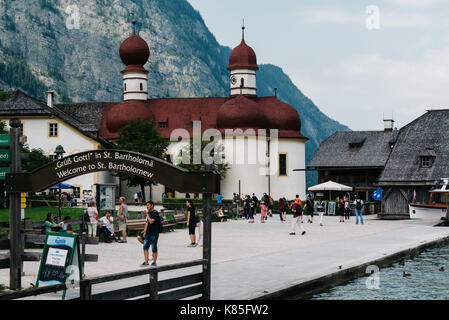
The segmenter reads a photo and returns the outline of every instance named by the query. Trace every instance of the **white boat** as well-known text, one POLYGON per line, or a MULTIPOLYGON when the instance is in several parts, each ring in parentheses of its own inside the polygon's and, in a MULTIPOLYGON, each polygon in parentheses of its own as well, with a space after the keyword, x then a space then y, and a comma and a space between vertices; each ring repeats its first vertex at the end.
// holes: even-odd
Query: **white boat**
POLYGON ((427 204, 413 203, 409 204, 410 218, 419 219, 434 219, 436 220, 446 216, 448 204, 449 190, 448 186, 449 182, 449 178, 443 179, 443 186, 438 189, 429 190, 430 194, 429 201, 427 204))

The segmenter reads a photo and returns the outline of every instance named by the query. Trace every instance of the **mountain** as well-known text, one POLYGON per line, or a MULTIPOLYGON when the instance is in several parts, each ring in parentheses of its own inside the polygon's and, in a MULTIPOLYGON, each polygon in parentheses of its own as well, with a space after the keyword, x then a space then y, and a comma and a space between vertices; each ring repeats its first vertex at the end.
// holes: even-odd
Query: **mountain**
MULTIPOLYGON (((120 72, 124 67, 117 52, 121 42, 131 34, 131 12, 135 13, 137 33, 149 43, 151 56, 145 68, 149 71, 148 82, 150 97, 191 97, 228 96, 229 73, 226 69, 231 48, 220 45, 206 26, 200 14, 185 0, 82 0, 73 2, 74 6, 64 0, 1 0, 0 5, 0 88, 6 90, 19 88, 31 95, 44 100, 46 90, 52 89, 57 92, 56 102, 62 103, 88 101, 121 101, 122 82, 120 72), (79 28, 72 22, 78 11, 79 28)), ((261 65, 257 77, 259 96, 273 95, 275 86, 279 89, 278 97, 296 108, 302 118, 302 133, 310 139, 306 146, 308 162, 321 141, 337 130, 347 130, 348 128, 327 117, 298 89, 281 69, 272 65, 261 65)), ((308 172, 308 184, 314 180, 314 176, 308 172)))

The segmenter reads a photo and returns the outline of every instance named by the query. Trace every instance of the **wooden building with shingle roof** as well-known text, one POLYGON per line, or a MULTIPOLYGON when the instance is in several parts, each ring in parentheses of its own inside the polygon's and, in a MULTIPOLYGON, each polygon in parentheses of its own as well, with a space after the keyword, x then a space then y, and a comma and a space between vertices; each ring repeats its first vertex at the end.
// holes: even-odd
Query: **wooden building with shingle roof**
POLYGON ((430 110, 399 130, 390 130, 394 128, 386 122, 385 131, 357 131, 337 132, 322 143, 308 165, 308 169, 317 169, 320 183, 331 180, 351 186, 362 196, 370 191, 372 191, 380 186, 383 191, 380 217, 387 219, 409 218, 409 206, 410 202, 427 203, 429 199, 429 191, 444 178, 449 177, 449 141, 445 133, 449 131, 449 110, 441 109, 439 110, 430 110))

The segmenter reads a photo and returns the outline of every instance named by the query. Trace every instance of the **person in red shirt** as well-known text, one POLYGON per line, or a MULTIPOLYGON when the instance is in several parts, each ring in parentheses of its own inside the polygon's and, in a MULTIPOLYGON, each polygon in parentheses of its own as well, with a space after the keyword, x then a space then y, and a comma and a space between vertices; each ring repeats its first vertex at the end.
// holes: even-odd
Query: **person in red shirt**
POLYGON ((280 198, 278 202, 279 204, 279 212, 280 220, 281 222, 285 222, 286 207, 286 203, 284 198, 280 198))
POLYGON ((292 227, 292 233, 291 231, 290 235, 295 235, 296 233, 296 229, 299 227, 302 231, 301 235, 302 234, 303 236, 306 232, 303 226, 302 221, 303 214, 301 205, 298 204, 295 199, 295 201, 292 205, 291 208, 293 212, 292 227))

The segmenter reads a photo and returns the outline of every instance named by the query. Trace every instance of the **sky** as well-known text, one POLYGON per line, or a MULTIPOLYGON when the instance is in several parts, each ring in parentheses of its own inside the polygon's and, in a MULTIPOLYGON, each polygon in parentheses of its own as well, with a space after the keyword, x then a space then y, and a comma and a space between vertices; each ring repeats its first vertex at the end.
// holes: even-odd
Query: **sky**
POLYGON ((281 67, 299 89, 307 96, 327 115, 354 130, 383 130, 383 119, 394 118, 396 127, 400 128, 431 109, 449 108, 449 9, 449 0, 276 0, 188 0, 201 14, 206 24, 219 43, 233 48, 240 43, 242 19, 245 18, 245 40, 256 52, 259 64, 270 63, 281 67))

